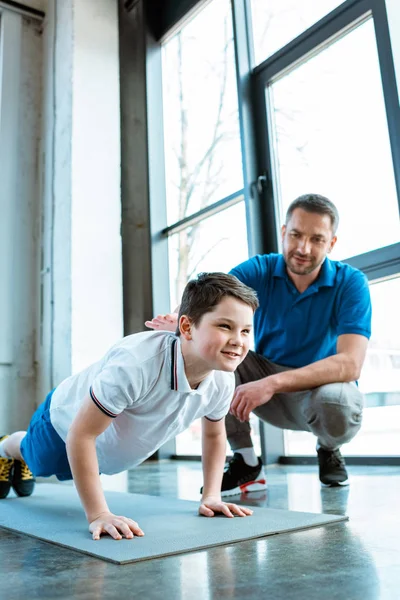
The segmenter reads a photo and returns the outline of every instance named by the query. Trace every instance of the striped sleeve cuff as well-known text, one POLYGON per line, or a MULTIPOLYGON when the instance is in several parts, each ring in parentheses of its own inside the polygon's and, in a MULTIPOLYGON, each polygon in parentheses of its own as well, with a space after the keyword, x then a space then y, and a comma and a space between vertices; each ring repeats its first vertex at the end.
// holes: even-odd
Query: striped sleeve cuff
POLYGON ((103 413, 109 417, 114 418, 118 417, 118 413, 113 413, 101 404, 101 402, 99 401, 94 393, 92 386, 91 386, 89 391, 90 395, 91 398, 96 405, 103 413))

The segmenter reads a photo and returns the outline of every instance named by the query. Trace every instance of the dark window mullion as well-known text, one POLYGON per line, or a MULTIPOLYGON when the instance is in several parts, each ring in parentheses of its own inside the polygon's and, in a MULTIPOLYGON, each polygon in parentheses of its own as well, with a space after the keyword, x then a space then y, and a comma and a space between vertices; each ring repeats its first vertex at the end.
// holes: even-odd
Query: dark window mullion
POLYGON ((194 224, 211 216, 225 209, 238 203, 244 199, 244 190, 242 189, 200 210, 163 229, 160 233, 164 236, 168 236, 194 224))
POLYGON ((383 91, 392 156, 395 180, 400 211, 400 110, 398 92, 390 36, 387 14, 384 0, 372 0, 374 25, 383 91))
POLYGON ((315 51, 329 40, 348 27, 352 25, 358 20, 362 20, 362 17, 372 11, 373 0, 349 0, 324 17, 318 22, 278 51, 273 55, 254 69, 253 73, 259 79, 264 87, 270 83, 272 79, 286 69, 291 67, 300 61, 308 54, 315 51))
POLYGON ((365 273, 370 281, 399 274, 400 276, 400 243, 397 243, 381 248, 353 257, 344 259, 342 262, 347 263, 359 269, 365 273))

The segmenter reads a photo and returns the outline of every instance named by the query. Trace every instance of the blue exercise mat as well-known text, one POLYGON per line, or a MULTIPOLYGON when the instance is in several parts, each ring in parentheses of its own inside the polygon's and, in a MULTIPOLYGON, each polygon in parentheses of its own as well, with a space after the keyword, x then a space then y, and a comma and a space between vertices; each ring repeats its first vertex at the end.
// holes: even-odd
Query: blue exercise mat
POLYGON ((105 493, 110 508, 115 514, 127 516, 137 521, 146 536, 116 541, 107 536, 93 542, 75 487, 69 485, 53 484, 37 484, 33 496, 25 498, 11 497, 0 501, 0 527, 21 533, 111 562, 122 564, 204 549, 213 546, 229 544, 245 540, 325 525, 347 520, 346 516, 318 514, 252 507, 254 512, 251 517, 230 519, 223 517, 205 518, 197 515, 198 503, 194 502, 147 495, 112 492, 105 493))

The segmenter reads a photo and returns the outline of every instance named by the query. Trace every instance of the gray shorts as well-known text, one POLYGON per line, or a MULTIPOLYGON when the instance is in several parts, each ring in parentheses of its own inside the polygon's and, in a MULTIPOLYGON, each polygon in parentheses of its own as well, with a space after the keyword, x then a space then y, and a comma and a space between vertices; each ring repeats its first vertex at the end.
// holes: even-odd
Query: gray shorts
MULTIPOLYGON (((364 399, 356 384, 352 383, 331 383, 312 389, 298 392, 278 393, 268 402, 258 407, 254 412, 260 419, 282 429, 287 429, 312 432, 318 439, 319 445, 327 449, 335 449, 348 442, 356 435, 361 425, 364 399)), ((236 371, 236 385, 247 383, 281 372, 291 369, 273 363, 261 355, 251 351, 236 371)), ((240 423, 236 418, 229 414, 226 419, 226 425, 228 440, 233 450, 252 446, 249 423, 240 423)))

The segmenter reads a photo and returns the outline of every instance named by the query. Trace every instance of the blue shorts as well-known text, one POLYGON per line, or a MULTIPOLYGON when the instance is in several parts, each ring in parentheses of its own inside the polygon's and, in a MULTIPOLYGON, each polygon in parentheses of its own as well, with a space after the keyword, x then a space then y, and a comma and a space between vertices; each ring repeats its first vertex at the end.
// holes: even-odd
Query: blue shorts
POLYGON ((41 404, 33 415, 28 428, 26 436, 22 440, 20 449, 23 457, 29 468, 35 476, 45 477, 54 475, 61 481, 73 479, 67 455, 65 443, 55 430, 50 419, 50 406, 53 390, 47 396, 44 402, 41 404))

